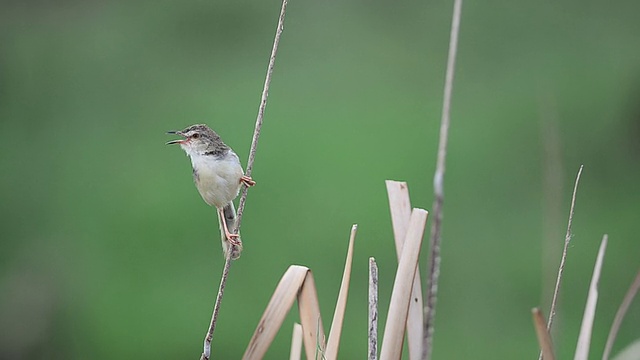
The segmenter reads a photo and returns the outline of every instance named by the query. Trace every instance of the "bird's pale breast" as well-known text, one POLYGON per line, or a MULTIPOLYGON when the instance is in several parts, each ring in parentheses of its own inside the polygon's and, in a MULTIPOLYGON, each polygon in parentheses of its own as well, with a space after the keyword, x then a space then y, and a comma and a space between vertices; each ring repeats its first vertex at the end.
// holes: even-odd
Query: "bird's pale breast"
POLYGON ((206 203, 217 208, 222 208, 237 197, 241 186, 240 179, 243 175, 243 170, 236 154, 230 151, 222 157, 211 155, 199 155, 191 156, 192 164, 194 171, 194 181, 199 192, 206 203))

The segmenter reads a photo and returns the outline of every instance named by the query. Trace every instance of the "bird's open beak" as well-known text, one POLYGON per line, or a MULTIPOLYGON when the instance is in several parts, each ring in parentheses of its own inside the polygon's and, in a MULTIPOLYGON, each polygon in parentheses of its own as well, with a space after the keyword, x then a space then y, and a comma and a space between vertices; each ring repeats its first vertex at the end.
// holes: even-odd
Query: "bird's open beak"
MULTIPOLYGON (((184 142, 186 140, 182 139, 176 139, 178 140, 174 140, 166 142, 166 145, 175 144, 180 144, 184 142)), ((184 137, 183 133, 180 131, 168 131, 167 134, 174 134, 179 135, 184 137)))

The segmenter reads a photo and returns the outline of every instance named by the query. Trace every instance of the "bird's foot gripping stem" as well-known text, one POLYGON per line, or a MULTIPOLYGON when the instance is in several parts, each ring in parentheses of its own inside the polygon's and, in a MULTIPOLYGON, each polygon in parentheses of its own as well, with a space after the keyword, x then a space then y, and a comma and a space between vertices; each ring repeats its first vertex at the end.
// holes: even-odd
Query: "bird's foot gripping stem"
POLYGON ((240 183, 241 183, 248 187, 251 187, 256 185, 256 182, 250 177, 245 175, 240 178, 240 183))

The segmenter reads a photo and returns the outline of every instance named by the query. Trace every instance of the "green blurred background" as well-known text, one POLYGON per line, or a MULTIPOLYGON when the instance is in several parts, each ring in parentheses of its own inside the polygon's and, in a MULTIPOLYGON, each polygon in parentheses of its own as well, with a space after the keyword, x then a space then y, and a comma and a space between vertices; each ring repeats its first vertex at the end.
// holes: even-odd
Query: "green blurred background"
MULTIPOLYGON (((66 1, 3 1, 0 6, 1 251, 0 260, 0 359, 196 359, 200 354, 223 264, 214 210, 205 205, 192 184, 190 164, 181 149, 165 146, 166 131, 205 121, 246 161, 280 5, 280 1, 66 1)), ((574 221, 574 236, 566 266, 555 339, 560 358, 572 357, 599 241, 604 233, 610 234, 593 337, 593 357, 599 357, 615 311, 639 266, 638 218, 640 213, 640 26, 638 1, 492 1, 464 3, 454 95, 448 158, 441 276, 434 349, 434 359, 497 359, 536 358, 538 348, 530 317, 531 307, 548 304, 564 236, 573 181, 580 164, 585 165, 574 221)), ((303 264, 314 270, 325 326, 329 327, 344 263, 350 225, 359 223, 351 288, 339 358, 365 358, 367 342, 367 261, 373 255, 381 271, 380 312, 386 314, 396 266, 384 179, 408 181, 414 206, 430 209, 452 1, 294 1, 290 2, 253 174, 259 185, 250 190, 242 229, 245 251, 232 268, 213 344, 214 359, 240 358, 279 279, 290 264, 303 264)), ((615 350, 639 337, 640 306, 636 302, 623 326, 615 350)), ((287 320, 266 358, 287 358, 294 312, 287 320)), ((421 256, 424 274, 427 250, 426 241, 421 256)))

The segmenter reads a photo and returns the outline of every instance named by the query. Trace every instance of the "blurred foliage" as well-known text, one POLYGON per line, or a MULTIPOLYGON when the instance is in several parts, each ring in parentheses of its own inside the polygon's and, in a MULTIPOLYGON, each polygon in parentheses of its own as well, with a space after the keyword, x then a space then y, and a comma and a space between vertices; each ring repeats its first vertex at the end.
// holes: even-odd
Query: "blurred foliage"
MULTIPOLYGON (((0 254, 0 359, 194 359, 199 356, 223 264, 214 209, 205 206, 192 183, 189 161, 179 149, 165 146, 165 131, 206 121, 246 160, 280 4, 276 1, 3 1, 0 6, 0 144, 2 244, 0 254)), ((585 165, 574 218, 574 236, 565 272, 555 340, 559 358, 568 358, 574 350, 597 248, 603 232, 610 235, 593 338, 593 357, 600 355, 615 311, 638 268, 640 185, 640 49, 637 1, 497 1, 464 3, 449 144, 440 288, 434 350, 434 359, 534 358, 538 351, 529 308, 550 303, 547 295, 559 260, 574 177, 580 164, 585 165)), ((381 314, 386 313, 396 266, 384 179, 408 181, 414 206, 430 208, 452 2, 350 1, 290 2, 253 175, 259 185, 250 191, 243 225, 244 253, 232 268, 213 344, 216 359, 239 359, 280 276, 290 264, 304 264, 314 270, 327 329, 338 291, 351 223, 359 224, 351 289, 340 354, 343 359, 362 358, 366 352, 367 258, 375 255, 381 271, 381 314)), ((615 350, 639 337, 640 307, 635 304, 624 322, 615 350)), ((287 355, 294 313, 286 322, 268 357, 279 360, 287 355)))

